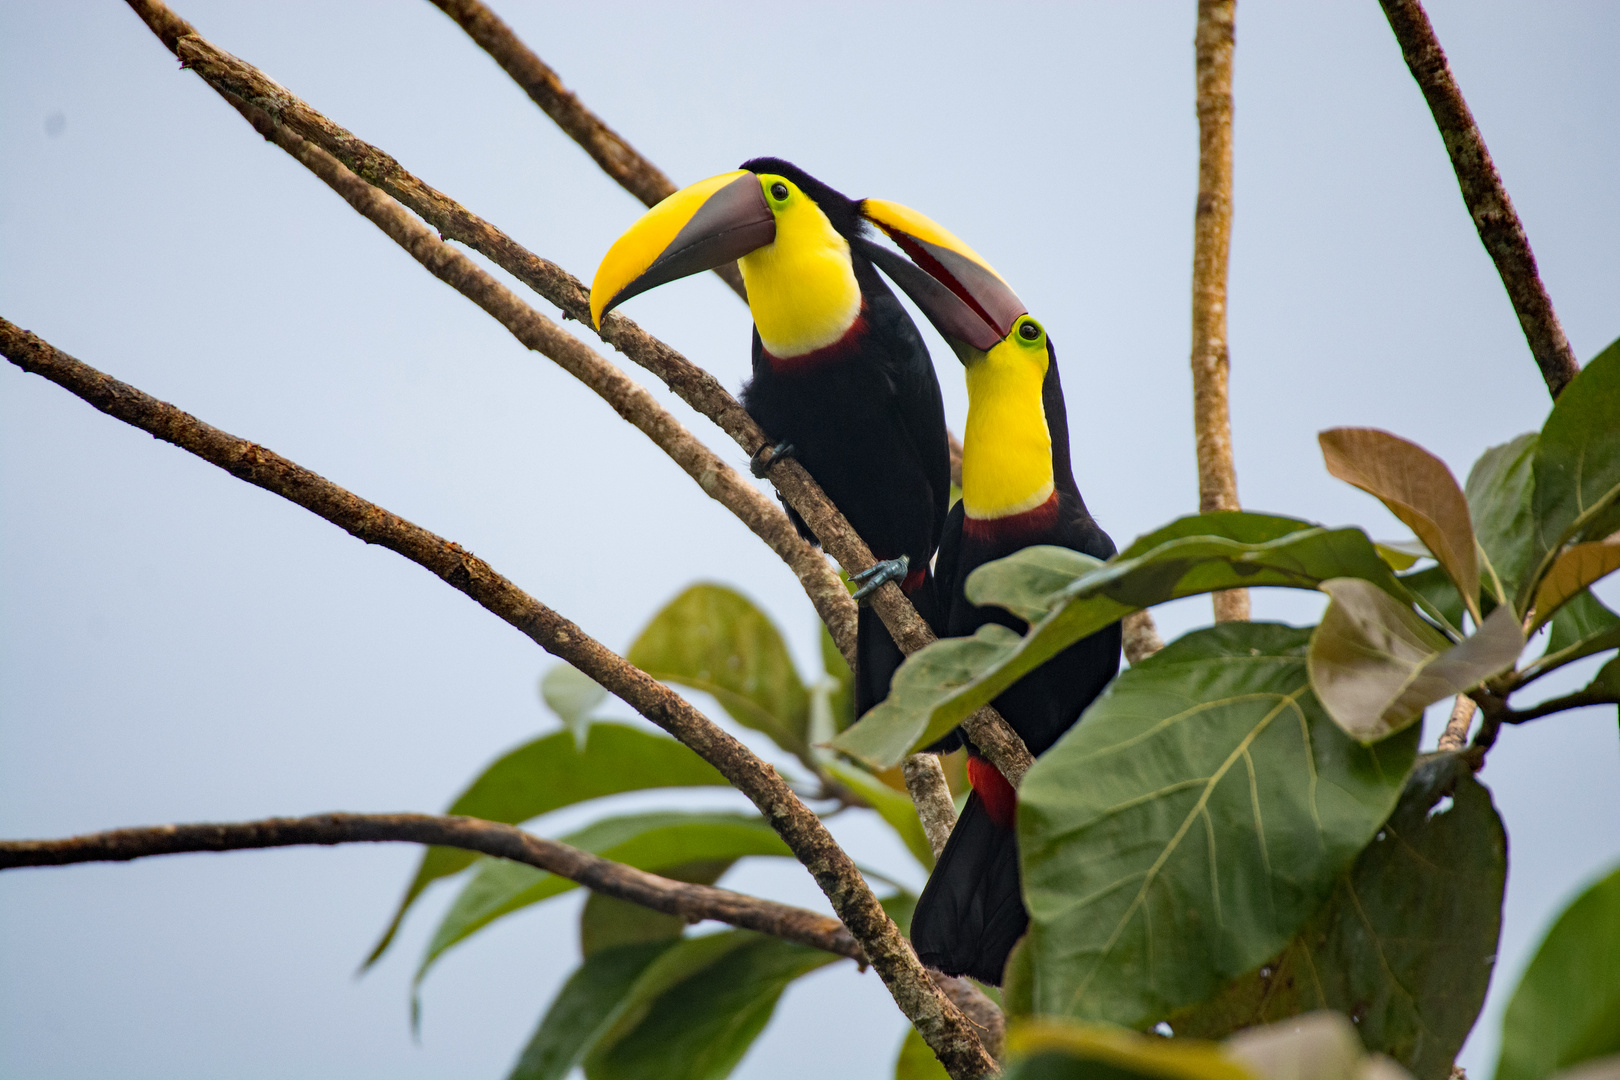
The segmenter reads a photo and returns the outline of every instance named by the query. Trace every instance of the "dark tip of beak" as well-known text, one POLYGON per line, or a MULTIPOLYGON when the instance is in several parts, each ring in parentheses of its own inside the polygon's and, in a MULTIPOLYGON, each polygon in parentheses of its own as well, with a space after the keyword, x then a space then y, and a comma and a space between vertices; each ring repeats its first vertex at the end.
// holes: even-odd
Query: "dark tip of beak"
POLYGON ((854 245, 899 286, 918 306, 939 332, 954 348, 963 343, 983 353, 992 348, 1004 337, 988 322, 985 313, 970 306, 946 284, 908 259, 866 238, 856 238, 854 245))
POLYGON ((774 241, 776 233, 775 218, 763 195, 758 177, 751 173, 738 178, 709 197, 646 271, 625 287, 604 307, 603 315, 633 297, 665 283, 722 266, 774 241))

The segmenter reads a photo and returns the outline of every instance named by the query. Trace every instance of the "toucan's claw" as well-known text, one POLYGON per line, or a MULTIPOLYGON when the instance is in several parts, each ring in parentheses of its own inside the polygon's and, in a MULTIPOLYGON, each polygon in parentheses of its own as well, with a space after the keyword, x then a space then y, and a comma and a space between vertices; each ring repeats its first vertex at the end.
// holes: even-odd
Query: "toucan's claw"
POLYGON ((771 446, 763 447, 752 456, 749 469, 756 478, 765 478, 772 467, 781 459, 792 457, 796 454, 796 448, 789 442, 783 441, 771 446))
POLYGON ((850 580, 860 586, 852 596, 858 602, 864 599, 886 583, 904 581, 909 571, 909 557, 905 554, 894 559, 878 561, 866 570, 852 576, 850 580))

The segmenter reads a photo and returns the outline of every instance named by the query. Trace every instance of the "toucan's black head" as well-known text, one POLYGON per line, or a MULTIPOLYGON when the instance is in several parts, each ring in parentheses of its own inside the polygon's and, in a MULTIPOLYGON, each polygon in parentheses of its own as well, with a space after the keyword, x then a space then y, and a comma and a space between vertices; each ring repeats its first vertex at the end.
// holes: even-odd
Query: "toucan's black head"
POLYGON ((808 196, 822 211, 836 230, 848 240, 862 235, 867 226, 860 212, 860 201, 851 199, 808 174, 800 168, 782 159, 773 157, 758 157, 745 162, 738 167, 758 175, 779 175, 790 181, 808 196))

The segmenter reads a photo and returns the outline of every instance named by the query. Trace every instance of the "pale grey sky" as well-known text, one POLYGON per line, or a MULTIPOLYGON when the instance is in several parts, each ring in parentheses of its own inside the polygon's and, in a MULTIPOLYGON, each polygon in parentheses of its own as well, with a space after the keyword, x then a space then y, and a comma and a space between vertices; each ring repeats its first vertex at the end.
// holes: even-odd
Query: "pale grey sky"
MULTIPOLYGON (((810 671, 814 616, 782 564, 588 392, 424 272, 177 65, 122 3, 0 1, 0 314, 116 376, 285 455, 469 547, 615 648, 661 603, 695 578, 735 583, 774 612, 810 671)), ((129 824, 326 811, 440 808, 490 757, 554 725, 534 693, 548 657, 424 572, 103 416, 53 386, 0 364, 0 835, 49 836, 129 824)), ((947 223, 999 267, 1051 329, 1064 368, 1078 477, 1092 509, 1119 542, 1196 507, 1187 369, 1190 237, 1196 161, 1190 4, 500 4, 495 7, 591 106, 682 184, 767 153, 788 157, 846 193, 902 200, 947 223)), ((1329 425, 1381 425, 1436 450, 1461 477, 1480 450, 1540 425, 1549 403, 1495 274, 1473 232, 1427 112, 1374 1, 1299 4, 1246 0, 1239 8, 1231 337, 1236 458, 1245 505, 1401 534, 1375 502, 1326 476, 1313 435, 1329 425)), ((396 847, 200 856, 0 875, 0 1075, 19 1079, 501 1076, 575 955, 576 897, 511 918, 447 958, 426 984, 420 1046, 405 1026, 408 976, 449 890, 428 897, 389 958, 362 981, 351 976, 400 891, 417 852, 396 847)), ((178 6, 202 31, 579 277, 640 211, 442 15, 427 3, 186 3, 178 6)), ((1454 1, 1431 4, 1437 29, 1525 223, 1568 336, 1584 361, 1620 331, 1620 6, 1454 1)), ((1513 838, 1506 927, 1492 1003, 1463 1059, 1477 1078, 1488 1073, 1500 1005, 1546 921, 1579 884, 1620 857, 1620 750, 1612 708, 1507 731, 1485 772, 1513 838)), ((794 986, 740 1077, 888 1076, 903 1024, 875 978, 840 964, 794 986)), ((747 372, 747 310, 706 277, 638 297, 629 313, 735 387, 747 372)), ((820 899, 795 865, 744 866, 728 882, 808 904, 820 899)), ((904 859, 880 830, 849 820, 839 830, 863 861, 904 859)), ((1261 594, 1258 616, 1312 621, 1311 596, 1261 594)), ((948 352, 937 349, 949 410, 959 426, 966 399, 948 352)), ((1160 611, 1168 634, 1208 617, 1202 599, 1160 611)), ((743 455, 677 401, 673 409, 733 462, 743 455)))

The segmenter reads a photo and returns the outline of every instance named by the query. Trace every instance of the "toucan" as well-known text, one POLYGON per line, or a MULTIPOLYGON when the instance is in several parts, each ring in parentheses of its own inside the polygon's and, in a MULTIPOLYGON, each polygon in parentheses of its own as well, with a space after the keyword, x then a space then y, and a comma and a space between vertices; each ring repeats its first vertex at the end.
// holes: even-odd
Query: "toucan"
MULTIPOLYGON (((598 328, 605 314, 632 297, 664 283, 738 260, 753 318, 752 377, 740 395, 746 410, 776 442, 755 455, 753 469, 761 477, 783 455, 797 458, 881 561, 857 579, 859 600, 886 581, 896 580, 929 622, 938 618, 931 564, 947 519, 950 491, 949 452, 940 387, 918 327, 870 262, 868 228, 859 201, 848 198, 783 159, 758 158, 670 195, 642 216, 606 253, 592 283, 591 314, 598 328)), ((857 717, 887 695, 890 679, 904 657, 874 612, 864 605, 859 614, 854 698, 857 717)), ((787 508, 802 536, 815 540, 801 518, 787 508)))
MULTIPOLYGON (((1059 545, 1103 560, 1114 554, 1116 546, 1088 512, 1075 480, 1070 457, 1067 416, 1055 353, 1049 334, 989 264, 949 232, 913 209, 868 199, 862 210, 912 261, 872 243, 869 255, 917 303, 964 364, 970 408, 963 438, 962 495, 947 519, 936 566, 941 636, 967 636, 991 621, 1024 633, 1026 624, 1003 609, 971 604, 963 590, 972 569, 1033 545, 1059 545)), ((1016 797, 1013 787, 959 729, 930 749, 943 751, 966 745, 971 794, 918 902, 910 927, 918 958, 931 968, 1000 986, 1008 955, 1029 924, 1022 898, 1015 829, 1016 797)), ((1035 756, 1050 748, 1118 672, 1122 633, 1117 623, 1070 646, 1002 693, 993 703, 1035 756)))

